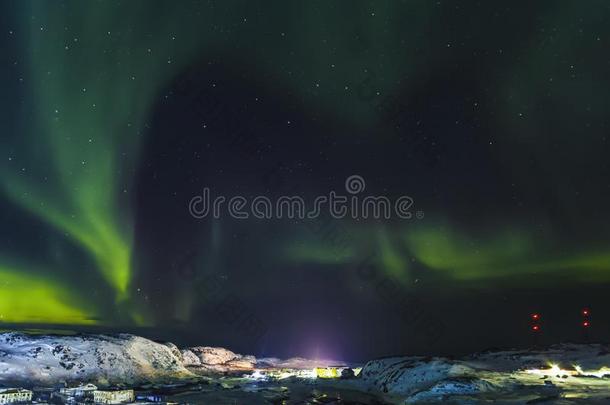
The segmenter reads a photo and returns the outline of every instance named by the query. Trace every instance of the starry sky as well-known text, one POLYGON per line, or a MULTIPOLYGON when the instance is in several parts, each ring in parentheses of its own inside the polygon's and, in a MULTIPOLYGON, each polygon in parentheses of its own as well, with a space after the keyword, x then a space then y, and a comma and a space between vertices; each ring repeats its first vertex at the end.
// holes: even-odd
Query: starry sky
POLYGON ((610 287, 610 177, 607 119, 610 100, 610 6, 604 2, 532 1, 311 1, 307 2, 253 1, 32 1, 0 1, 1 82, 0 193, 0 321, 8 328, 90 331, 127 331, 184 344, 221 345, 252 354, 343 359, 360 359, 397 353, 457 353, 496 346, 527 346, 535 339, 544 342, 610 338, 607 292, 610 287), (345 194, 345 179, 356 174, 366 180, 366 195, 413 198, 412 219, 332 218, 327 212, 314 219, 193 218, 188 203, 206 187, 215 195, 277 198, 288 195, 310 201, 333 190, 345 194), (593 326, 585 337, 579 326, 579 311, 590 306, 593 326), (529 316, 533 311, 542 313, 541 334, 532 337, 529 316))

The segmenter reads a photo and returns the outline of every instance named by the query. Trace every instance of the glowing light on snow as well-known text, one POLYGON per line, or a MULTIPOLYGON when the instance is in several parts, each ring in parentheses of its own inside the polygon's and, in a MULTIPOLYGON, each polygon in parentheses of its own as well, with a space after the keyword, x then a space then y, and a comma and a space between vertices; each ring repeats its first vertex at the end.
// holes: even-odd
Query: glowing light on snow
POLYGON ((602 367, 596 371, 592 370, 584 371, 580 366, 576 365, 574 367, 578 373, 578 375, 585 376, 594 376, 598 378, 602 378, 607 375, 610 375, 610 368, 606 367, 602 367))
POLYGON ((315 378, 315 374, 311 370, 307 369, 296 369, 294 370, 282 370, 278 378, 280 380, 292 377, 302 378, 309 379, 315 378))
POLYGON ((252 379, 256 380, 263 381, 268 379, 268 376, 264 374, 259 370, 256 370, 251 374, 246 377, 252 379))
POLYGON ((281 380, 293 377, 305 379, 312 379, 316 378, 315 369, 267 369, 263 370, 256 370, 250 374, 245 375, 246 378, 259 381, 265 381, 273 379, 281 380))
POLYGON ((550 363, 548 369, 534 369, 526 370, 525 373, 537 375, 542 377, 561 378, 565 376, 579 377, 590 376, 600 378, 602 378, 607 375, 610 375, 610 368, 606 367, 602 367, 597 370, 584 370, 578 365, 573 366, 574 370, 570 370, 562 369, 559 365, 550 363))
POLYGON ((557 364, 549 364, 549 369, 534 369, 526 370, 526 373, 531 374, 538 375, 542 377, 555 377, 560 378, 563 376, 577 375, 578 373, 575 371, 561 369, 557 364))

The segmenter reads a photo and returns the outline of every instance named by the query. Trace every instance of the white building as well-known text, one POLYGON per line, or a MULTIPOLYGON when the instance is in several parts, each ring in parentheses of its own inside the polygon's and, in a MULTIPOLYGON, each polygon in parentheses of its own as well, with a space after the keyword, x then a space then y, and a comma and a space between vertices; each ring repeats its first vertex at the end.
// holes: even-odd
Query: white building
POLYGON ((134 402, 135 398, 134 391, 132 390, 121 390, 111 391, 97 390, 93 392, 94 398, 94 402, 100 404, 122 404, 127 403, 134 402))
POLYGON ((24 389, 10 388, 5 389, 0 389, 0 404, 9 404, 18 403, 31 402, 33 392, 29 390, 24 389))
POLYGON ((91 384, 82 385, 77 387, 67 388, 61 388, 59 391, 60 394, 67 397, 81 397, 92 396, 94 391, 97 390, 97 386, 91 384))

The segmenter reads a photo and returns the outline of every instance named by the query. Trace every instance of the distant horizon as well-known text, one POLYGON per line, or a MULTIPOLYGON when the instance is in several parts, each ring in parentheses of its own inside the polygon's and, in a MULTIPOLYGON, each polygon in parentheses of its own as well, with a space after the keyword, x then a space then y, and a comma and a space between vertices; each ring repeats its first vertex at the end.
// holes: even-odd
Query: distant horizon
POLYGON ((489 352, 499 352, 517 350, 524 350, 533 351, 542 350, 561 345, 610 345, 610 342, 590 340, 591 341, 573 340, 547 341, 543 343, 521 344, 513 346, 494 346, 472 351, 465 351, 459 354, 441 353, 433 354, 400 352, 362 359, 342 358, 316 358, 300 354, 281 356, 270 354, 264 355, 236 350, 231 347, 203 342, 192 344, 181 344, 173 340, 168 340, 154 335, 159 331, 155 328, 146 328, 118 329, 114 327, 93 326, 84 330, 70 329, 69 325, 55 326, 51 328, 44 328, 39 325, 35 328, 17 324, 13 329, 5 329, 0 326, 0 334, 7 333, 21 333, 30 335, 51 336, 74 336, 83 335, 98 336, 102 335, 109 336, 124 334, 142 337, 158 343, 174 343, 181 349, 187 349, 193 347, 210 347, 227 349, 241 355, 253 355, 258 359, 273 358, 284 360, 289 360, 295 358, 300 358, 313 361, 318 360, 326 362, 346 362, 350 364, 362 364, 366 361, 385 358, 410 356, 459 358, 473 354, 489 352))

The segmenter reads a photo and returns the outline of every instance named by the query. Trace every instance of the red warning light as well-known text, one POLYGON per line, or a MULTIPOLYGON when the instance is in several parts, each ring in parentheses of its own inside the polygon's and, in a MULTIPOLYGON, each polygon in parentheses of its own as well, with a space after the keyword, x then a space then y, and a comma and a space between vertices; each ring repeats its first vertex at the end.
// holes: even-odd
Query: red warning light
POLYGON ((532 330, 536 332, 540 330, 540 329, 539 325, 533 325, 532 328, 532 330))
POLYGON ((586 328, 590 326, 590 323, 588 321, 584 321, 582 324, 582 326, 586 328))
POLYGON ((582 315, 584 316, 588 316, 590 313, 591 312, 587 309, 583 309, 582 311, 582 315))
POLYGON ((541 317, 540 316, 538 313, 535 313, 531 315, 532 319, 537 320, 541 317))

